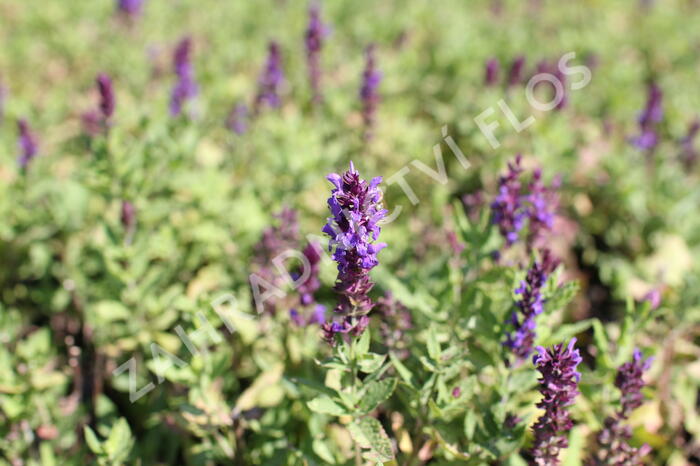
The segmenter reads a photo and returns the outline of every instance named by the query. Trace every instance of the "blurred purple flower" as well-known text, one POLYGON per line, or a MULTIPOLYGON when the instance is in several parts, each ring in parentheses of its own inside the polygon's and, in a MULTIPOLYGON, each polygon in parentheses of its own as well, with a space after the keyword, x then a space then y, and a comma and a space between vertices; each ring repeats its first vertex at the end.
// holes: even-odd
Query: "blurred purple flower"
POLYGON ((558 265, 558 261, 551 255, 550 251, 545 249, 540 260, 534 262, 528 270, 525 279, 521 281, 519 287, 515 290, 517 310, 512 313, 508 322, 514 329, 506 334, 506 339, 503 344, 512 350, 520 362, 527 358, 532 352, 536 335, 535 328, 535 317, 543 312, 544 299, 542 295, 542 289, 545 285, 548 277, 558 265))
POLYGON ((100 97, 100 102, 99 107, 104 120, 107 121, 112 117, 115 109, 115 99, 113 85, 110 77, 105 73, 101 73, 96 77, 96 82, 100 97))
POLYGON ((121 213, 120 217, 123 228, 128 231, 132 231, 135 227, 136 223, 136 210, 134 205, 129 201, 123 201, 121 207, 121 213))
POLYGON ((305 41, 310 84, 312 90, 314 103, 319 103, 322 99, 322 95, 320 82, 321 78, 320 53, 323 46, 323 40, 328 34, 329 30, 323 23, 320 16, 320 5, 314 1, 309 8, 309 21, 305 36, 305 41))
POLYGON ((360 91, 360 97, 362 104, 362 113, 365 129, 365 136, 368 138, 372 136, 372 130, 375 124, 376 111, 380 98, 378 90, 382 77, 381 73, 377 68, 376 61, 375 44, 370 44, 365 51, 365 68, 363 72, 362 85, 360 91))
POLYGON ((515 58, 511 65, 509 69, 508 78, 508 85, 513 86, 521 83, 523 79, 524 69, 526 59, 522 55, 515 58))
POLYGON ((493 214, 493 223, 498 226, 501 235, 505 238, 507 247, 511 245, 517 241, 519 232, 522 228, 525 217, 521 197, 521 183, 519 178, 523 171, 521 164, 522 157, 518 154, 513 162, 508 162, 508 174, 499 178, 499 191, 491 206, 493 214))
POLYGON ((374 285, 369 276, 369 271, 378 264, 377 253, 387 244, 376 242, 380 232, 379 221, 383 219, 387 211, 382 208, 382 191, 377 189, 382 177, 375 177, 369 183, 361 178, 351 162, 350 169, 342 175, 332 173, 326 178, 335 186, 327 203, 332 214, 322 231, 330 237, 329 250, 335 249, 332 257, 338 264, 338 273, 335 289, 340 295, 335 311, 345 318, 341 328, 328 321, 325 325, 326 333, 337 333, 334 328, 343 333, 352 331, 356 336, 363 332, 369 321, 366 315, 374 305, 368 294, 374 285))
POLYGON ((542 173, 540 169, 536 169, 533 174, 533 177, 528 187, 528 194, 524 196, 524 202, 529 222, 528 227, 528 248, 532 249, 536 242, 540 241, 552 230, 558 204, 558 198, 556 190, 559 186, 560 182, 558 178, 554 181, 550 187, 545 186, 542 180, 542 173))
POLYGON ((649 85, 648 91, 646 107, 639 116, 638 121, 640 132, 638 136, 631 139, 631 143, 636 147, 642 150, 652 150, 658 143, 658 138, 657 129, 658 123, 663 119, 663 109, 662 104, 663 94, 661 90, 654 82, 649 85))
POLYGON ((562 342, 548 349, 537 347, 537 353, 533 358, 533 362, 541 375, 539 391, 543 396, 537 407, 545 411, 533 426, 534 434, 533 454, 534 464, 542 466, 551 466, 560 464, 558 457, 560 449, 568 447, 567 432, 574 426, 566 407, 572 404, 579 393, 577 388, 581 375, 576 369, 582 360, 578 350, 574 346, 577 339, 573 338, 566 347, 562 342))
POLYGON ((299 285, 298 289, 301 304, 306 306, 312 304, 315 300, 314 294, 320 287, 320 282, 319 278, 321 255, 321 246, 317 243, 313 242, 309 242, 302 252, 302 253, 308 262, 309 268, 309 274, 307 279, 299 285))
POLYGON ((408 331, 413 328, 413 323, 410 311, 405 305, 395 298, 391 292, 386 292, 384 296, 379 298, 377 302, 376 312, 379 316, 379 328, 383 343, 388 348, 400 359, 405 359, 409 357, 410 353, 408 348, 411 340, 408 331))
POLYGON ((125 15, 132 19, 139 16, 142 12, 144 0, 117 0, 117 8, 120 13, 125 15))
POLYGON ((484 81, 486 86, 494 86, 498 84, 500 68, 499 62, 497 58, 491 58, 486 62, 485 71, 485 76, 484 81))
MULTIPOLYGON (((297 250, 299 241, 299 230, 296 212, 292 209, 285 207, 275 216, 276 220, 275 224, 265 229, 262 233, 261 240, 253 247, 253 263, 256 275, 268 283, 280 289, 285 286, 289 278, 280 273, 273 260, 280 255, 290 250, 297 250)), ((278 300, 271 297, 264 302, 264 311, 272 313, 277 312, 278 300)))
POLYGON ((35 136, 31 130, 26 119, 20 119, 17 123, 19 134, 18 139, 18 143, 20 154, 18 158, 18 164, 22 170, 26 170, 30 162, 37 156, 38 150, 38 144, 35 136))
POLYGON ((648 370, 652 362, 652 357, 644 360, 640 351, 635 349, 632 360, 620 366, 616 377, 615 384, 621 391, 621 408, 615 415, 607 417, 604 422, 604 428, 597 434, 598 450, 585 463, 590 466, 614 464, 615 465, 640 466, 644 464, 643 459, 651 450, 647 444, 637 448, 630 446, 628 442, 632 436, 630 427, 624 423, 629 417, 632 411, 640 406, 643 402, 641 391, 644 385, 643 376, 644 371, 648 370))
POLYGON ((178 116, 182 113, 183 108, 187 101, 195 97, 198 93, 198 87, 195 79, 193 66, 191 61, 192 45, 192 41, 191 37, 184 37, 177 45, 173 55, 173 69, 177 79, 171 93, 170 106, 170 114, 173 116, 178 116))
POLYGON ((645 294, 643 300, 650 303, 651 309, 654 310, 658 308, 661 303, 661 292, 658 288, 654 288, 645 294))
POLYGON ((694 146, 694 141, 700 131, 700 119, 695 118, 689 126, 688 131, 686 136, 682 138, 680 142, 681 146, 681 154, 680 158, 686 169, 691 170, 696 164, 698 157, 698 152, 694 146))
POLYGON ((249 115, 248 108, 244 103, 238 103, 231 110, 226 120, 226 127, 233 132, 239 135, 244 134, 248 128, 248 119, 249 115))
POLYGON ((280 88, 284 80, 284 75, 282 67, 280 47, 277 42, 273 41, 268 44, 268 57, 264 68, 259 78, 258 85, 258 93, 255 100, 255 113, 259 112, 264 105, 271 107, 278 107, 282 104, 279 94, 280 88))

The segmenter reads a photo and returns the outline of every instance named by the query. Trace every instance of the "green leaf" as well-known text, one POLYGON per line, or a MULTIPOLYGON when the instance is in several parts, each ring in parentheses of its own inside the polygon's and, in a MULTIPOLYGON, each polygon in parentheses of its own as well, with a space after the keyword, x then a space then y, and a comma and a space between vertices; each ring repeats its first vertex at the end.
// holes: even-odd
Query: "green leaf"
POLYGON ((376 409, 379 405, 390 397, 394 390, 397 384, 397 378, 388 378, 383 380, 371 382, 365 385, 364 394, 360 400, 359 408, 361 412, 368 413, 376 409))
POLYGON ((436 327, 433 324, 428 331, 427 340, 427 345, 428 353, 432 360, 438 362, 440 361, 441 351, 440 345, 437 339, 436 331, 436 327))
POLYGON ((370 331, 365 331, 356 342, 355 347, 355 357, 359 359, 360 358, 368 353, 369 349, 370 341, 370 331))
POLYGON ((416 382, 411 372, 393 353, 389 353, 390 360, 405 383, 410 386, 413 390, 417 391, 418 389, 416 382))
POLYGON ((361 372, 365 373, 370 374, 378 370, 382 365, 386 359, 386 355, 381 355, 373 353, 369 353, 362 356, 358 362, 358 366, 361 372))
POLYGON ((389 438, 381 424, 377 419, 369 417, 363 417, 365 418, 355 419, 352 423, 347 426, 353 439, 361 448, 366 450, 363 455, 367 460, 378 462, 386 462, 394 460, 394 456, 391 442, 389 438))
POLYGON ((87 444, 90 450, 94 453, 99 455, 104 453, 101 443, 92 429, 88 426, 84 426, 84 436, 87 444))
POLYGON ((313 399, 307 403, 308 407, 313 411, 318 413, 339 416, 348 414, 347 409, 327 396, 326 395, 322 395, 313 399))

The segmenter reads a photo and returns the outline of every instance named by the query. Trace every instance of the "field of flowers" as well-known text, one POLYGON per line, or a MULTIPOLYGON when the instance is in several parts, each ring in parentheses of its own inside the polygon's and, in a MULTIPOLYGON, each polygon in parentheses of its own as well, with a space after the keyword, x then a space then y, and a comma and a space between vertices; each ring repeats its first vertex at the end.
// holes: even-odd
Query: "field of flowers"
POLYGON ((431 1, 0 0, 0 465, 559 465, 700 464, 700 89, 700 0, 513 0, 431 1))

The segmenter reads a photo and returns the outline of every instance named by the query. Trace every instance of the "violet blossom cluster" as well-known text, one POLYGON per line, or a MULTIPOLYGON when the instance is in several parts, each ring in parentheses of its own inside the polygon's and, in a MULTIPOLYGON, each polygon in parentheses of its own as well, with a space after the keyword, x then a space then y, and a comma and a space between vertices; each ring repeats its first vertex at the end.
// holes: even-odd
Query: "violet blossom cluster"
POLYGON ((698 157, 698 152, 694 146, 694 142, 700 130, 700 119, 697 118, 689 125, 687 134, 680 140, 681 148, 681 153, 680 160, 688 170, 691 170, 696 164, 698 157))
POLYGON ((550 186, 545 186, 542 180, 541 170, 535 170, 530 182, 524 191, 520 177, 524 171, 521 165, 521 156, 517 155, 513 162, 508 162, 508 172, 499 178, 499 186, 498 193, 490 206, 493 214, 492 221, 498 227, 499 231, 506 241, 506 247, 510 247, 519 239, 521 231, 527 220, 529 229, 526 245, 530 251, 553 227, 558 201, 556 190, 560 181, 556 181, 550 186))
POLYGON ((535 317, 543 312, 545 302, 542 291, 550 274, 554 271, 558 264, 548 250, 544 250, 541 259, 534 261, 528 270, 525 279, 520 282, 519 287, 515 290, 516 298, 516 307, 507 323, 512 326, 513 330, 507 333, 503 345, 511 349, 519 361, 526 359, 532 352, 536 335, 535 326, 535 317))
POLYGON ((380 99, 378 90, 382 77, 382 73, 378 70, 376 62, 376 53, 374 44, 370 44, 365 51, 365 66, 362 78, 362 84, 360 90, 360 98, 362 105, 362 115, 365 128, 365 137, 370 138, 375 124, 376 112, 380 99))
POLYGON ((177 80, 171 92, 170 105, 170 114, 173 116, 180 116, 186 103, 197 95, 199 90, 195 79, 194 70, 191 59, 192 49, 192 41, 191 37, 184 37, 177 45, 173 55, 173 70, 177 80))
POLYGON ((335 249, 332 257, 338 264, 338 273, 335 289, 340 296, 334 311, 342 318, 342 322, 327 322, 323 327, 325 339, 332 344, 335 340, 335 334, 342 333, 361 334, 370 322, 367 315, 374 305, 368 294, 374 284, 370 278, 369 273, 378 263, 377 253, 387 244, 376 242, 380 232, 378 222, 384 218, 387 212, 382 206, 382 191, 377 187, 383 178, 377 176, 369 182, 361 178, 351 161, 349 170, 342 175, 332 173, 326 178, 335 186, 327 203, 332 214, 322 231, 330 237, 329 250, 335 249))
POLYGON ((632 435, 629 425, 625 424, 632 411, 643 404, 643 396, 640 390, 644 387, 643 374, 651 366, 652 358, 644 360, 640 351, 635 349, 632 360, 619 367, 614 385, 621 391, 620 409, 612 416, 607 417, 604 422, 604 427, 596 436, 598 448, 595 454, 586 460, 587 466, 610 465, 640 466, 644 464, 643 459, 650 451, 650 447, 646 444, 638 448, 630 446, 628 442, 632 435))
POLYGON ((313 324, 322 324, 325 320, 325 307, 316 302, 315 293, 320 287, 319 275, 322 249, 320 245, 314 242, 308 242, 301 252, 304 259, 301 265, 286 276, 283 270, 278 269, 283 262, 275 263, 291 251, 299 251, 300 247, 299 229, 296 211, 285 207, 276 216, 276 223, 263 231, 261 240, 254 246, 253 263, 256 276, 265 282, 267 287, 282 289, 291 277, 295 284, 296 293, 288 293, 283 296, 272 296, 265 299, 263 305, 263 311, 273 314, 282 309, 288 309, 291 321, 297 325, 302 326, 313 324))
POLYGON ((20 119, 17 123, 19 135, 18 136, 18 143, 19 149, 18 164, 22 170, 26 170, 31 162, 38 154, 38 143, 36 137, 30 128, 26 119, 20 119))
POLYGON ((513 86, 521 83, 523 79, 524 75, 524 70, 526 59, 522 55, 515 58, 512 63, 509 69, 507 82, 509 86, 513 86))
POLYGON ((532 359, 541 376, 538 380, 540 386, 539 390, 542 395, 541 401, 536 406, 544 411, 533 426, 534 436, 534 442, 532 450, 533 463, 542 466, 554 466, 559 464, 558 456, 561 449, 568 447, 567 432, 574 426, 566 407, 571 405, 579 394, 578 384, 582 375, 576 370, 582 359, 574 345, 577 339, 573 338, 566 347, 563 342, 550 348, 537 347, 537 353, 532 359))
POLYGON ((497 58, 491 58, 486 62, 485 69, 485 73, 484 82, 486 86, 493 86, 497 85, 499 80, 500 66, 499 62, 497 58))
POLYGON ((112 117, 115 110, 116 102, 113 85, 110 77, 105 73, 101 73, 95 78, 96 85, 99 95, 99 103, 97 109, 88 111, 82 114, 82 119, 83 129, 89 136, 94 136, 105 130, 110 126, 112 117))
POLYGON ((255 109, 256 113, 260 111, 263 106, 267 106, 275 108, 281 106, 280 88, 284 80, 284 75, 282 67, 280 46, 277 42, 271 41, 268 46, 268 54, 265 66, 259 78, 258 85, 258 91, 255 101, 255 109))
POLYGON ((645 107, 638 118, 638 122, 640 134, 631 139, 631 143, 636 147, 642 150, 651 150, 655 148, 659 139, 657 126, 663 117, 663 109, 662 105, 663 93, 656 83, 651 83, 648 89, 647 102, 645 107))
POLYGON ((247 131, 249 114, 248 107, 243 103, 237 103, 231 110, 228 115, 226 121, 226 126, 228 129, 236 134, 241 135, 247 131))
POLYGON ((117 10, 122 14, 131 19, 138 17, 142 12, 144 0, 117 0, 117 10))
POLYGON ((413 323, 411 313, 407 307, 394 297, 392 293, 387 292, 383 297, 378 298, 377 303, 376 311, 381 316, 379 329, 384 345, 388 348, 400 359, 406 359, 410 356, 408 333, 413 327, 413 323))
POLYGON ((497 225, 502 236, 505 238, 507 247, 513 244, 518 240, 519 232, 523 226, 525 215, 522 202, 520 176, 523 171, 521 164, 522 157, 518 154, 513 162, 508 162, 508 173, 499 178, 499 188, 498 193, 491 205, 493 216, 493 223, 497 225))
POLYGON ((320 15, 320 8, 318 3, 312 3, 309 9, 309 21, 305 36, 305 42, 309 77, 314 103, 319 103, 322 99, 321 84, 320 86, 321 76, 320 55, 323 45, 323 41, 328 33, 328 28, 322 21, 320 15))

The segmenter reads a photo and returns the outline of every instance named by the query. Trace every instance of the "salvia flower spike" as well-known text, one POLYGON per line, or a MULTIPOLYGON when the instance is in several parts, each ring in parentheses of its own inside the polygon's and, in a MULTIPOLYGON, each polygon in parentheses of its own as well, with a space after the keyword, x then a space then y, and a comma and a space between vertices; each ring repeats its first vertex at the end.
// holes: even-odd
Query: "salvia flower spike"
POLYGON ((332 258, 338 265, 338 273, 335 289, 340 296, 335 312, 345 317, 342 323, 327 322, 324 327, 325 336, 331 343, 335 333, 346 333, 351 332, 356 335, 361 334, 368 323, 367 313, 375 306, 368 294, 374 285, 370 278, 369 273, 379 262, 376 254, 387 244, 377 242, 380 231, 379 223, 388 212, 382 207, 382 192, 378 187, 382 177, 375 177, 369 182, 361 178, 351 161, 349 170, 341 175, 332 173, 326 178, 334 185, 328 204, 331 214, 322 231, 330 237, 329 250, 334 250, 332 258))
POLYGON ((536 405, 545 411, 534 425, 534 442, 532 451, 533 463, 540 466, 552 466, 560 464, 558 457, 560 449, 568 447, 567 435, 573 424, 567 409, 574 401, 578 394, 578 384, 582 375, 576 370, 582 360, 578 350, 574 346, 577 339, 573 338, 568 345, 561 343, 549 348, 537 347, 537 354, 533 357, 533 361, 541 376, 538 380, 542 397, 541 401, 536 405))
POLYGON ((133 19, 141 15, 143 7, 144 0, 117 0, 117 8, 120 13, 126 16, 131 19, 133 19))
POLYGON ((195 79, 194 70, 191 60, 192 48, 192 41, 191 37, 184 37, 177 45, 173 55, 173 70, 176 77, 176 82, 171 92, 170 107, 170 113, 173 117, 181 115, 184 107, 187 102, 195 97, 198 93, 198 86, 195 79))
POLYGON ((526 275, 525 279, 521 281, 519 286, 515 291, 517 296, 516 303, 517 310, 513 312, 508 322, 513 328, 512 332, 507 333, 504 345, 512 350, 517 359, 521 361, 529 357, 532 352, 536 335, 535 326, 535 317, 544 311, 544 299, 542 295, 542 290, 549 276, 554 270, 558 264, 548 250, 543 250, 541 259, 533 262, 526 275))
POLYGON ((508 85, 513 86, 518 84, 522 82, 523 78, 525 62, 526 60, 524 56, 517 56, 513 61, 510 67, 508 77, 508 85))
POLYGON ((321 74, 320 55, 323 45, 323 39, 328 35, 328 30, 327 26, 323 24, 320 14, 320 5, 314 1, 309 8, 309 21, 305 36, 305 42, 310 84, 314 102, 317 103, 322 100, 321 83, 321 74))
POLYGON ((663 119, 663 106, 662 108, 663 93, 656 83, 650 83, 648 90, 647 102, 645 108, 641 113, 638 119, 640 134, 631 140, 633 145, 642 150, 651 150, 655 148, 658 143, 658 123, 663 119))
POLYGON ((258 92, 255 101, 255 109, 256 113, 260 111, 263 106, 276 107, 281 106, 280 89, 284 80, 284 75, 282 66, 280 45, 277 42, 273 41, 268 44, 268 54, 265 66, 259 78, 258 85, 258 92))
POLYGON ((649 446, 645 444, 638 448, 632 447, 628 442, 632 435, 629 425, 625 424, 632 411, 643 404, 643 396, 641 391, 644 386, 643 373, 651 367, 652 357, 644 360, 640 351, 635 349, 632 360, 621 365, 616 375, 615 386, 621 390, 620 409, 615 414, 605 419, 603 429, 597 434, 598 450, 592 456, 587 459, 586 464, 592 466, 612 464, 630 466, 640 466, 644 464, 643 459, 651 450, 649 446))
POLYGON ((508 164, 508 170, 507 174, 499 178, 499 191, 491 206, 493 214, 493 223, 498 226, 500 232, 506 241, 506 245, 510 246, 516 242, 525 219, 525 214, 522 209, 521 188, 520 176, 523 171, 521 164, 521 156, 517 155, 514 161, 508 164))
POLYGON ((490 58, 486 63, 485 70, 485 76, 484 81, 487 86, 494 86, 498 84, 500 69, 500 65, 498 59, 494 58, 490 58))
POLYGON ((371 137, 373 128, 375 124, 376 112, 380 99, 378 90, 382 77, 382 73, 378 70, 376 62, 376 53, 374 44, 370 44, 365 51, 365 68, 363 72, 362 83, 360 91, 360 97, 362 105, 362 113, 365 129, 365 135, 367 138, 371 137))
POLYGON ((38 144, 35 136, 31 130, 26 119, 20 119, 17 123, 19 135, 18 140, 19 151, 18 164, 22 170, 26 170, 31 162, 38 154, 38 144))

